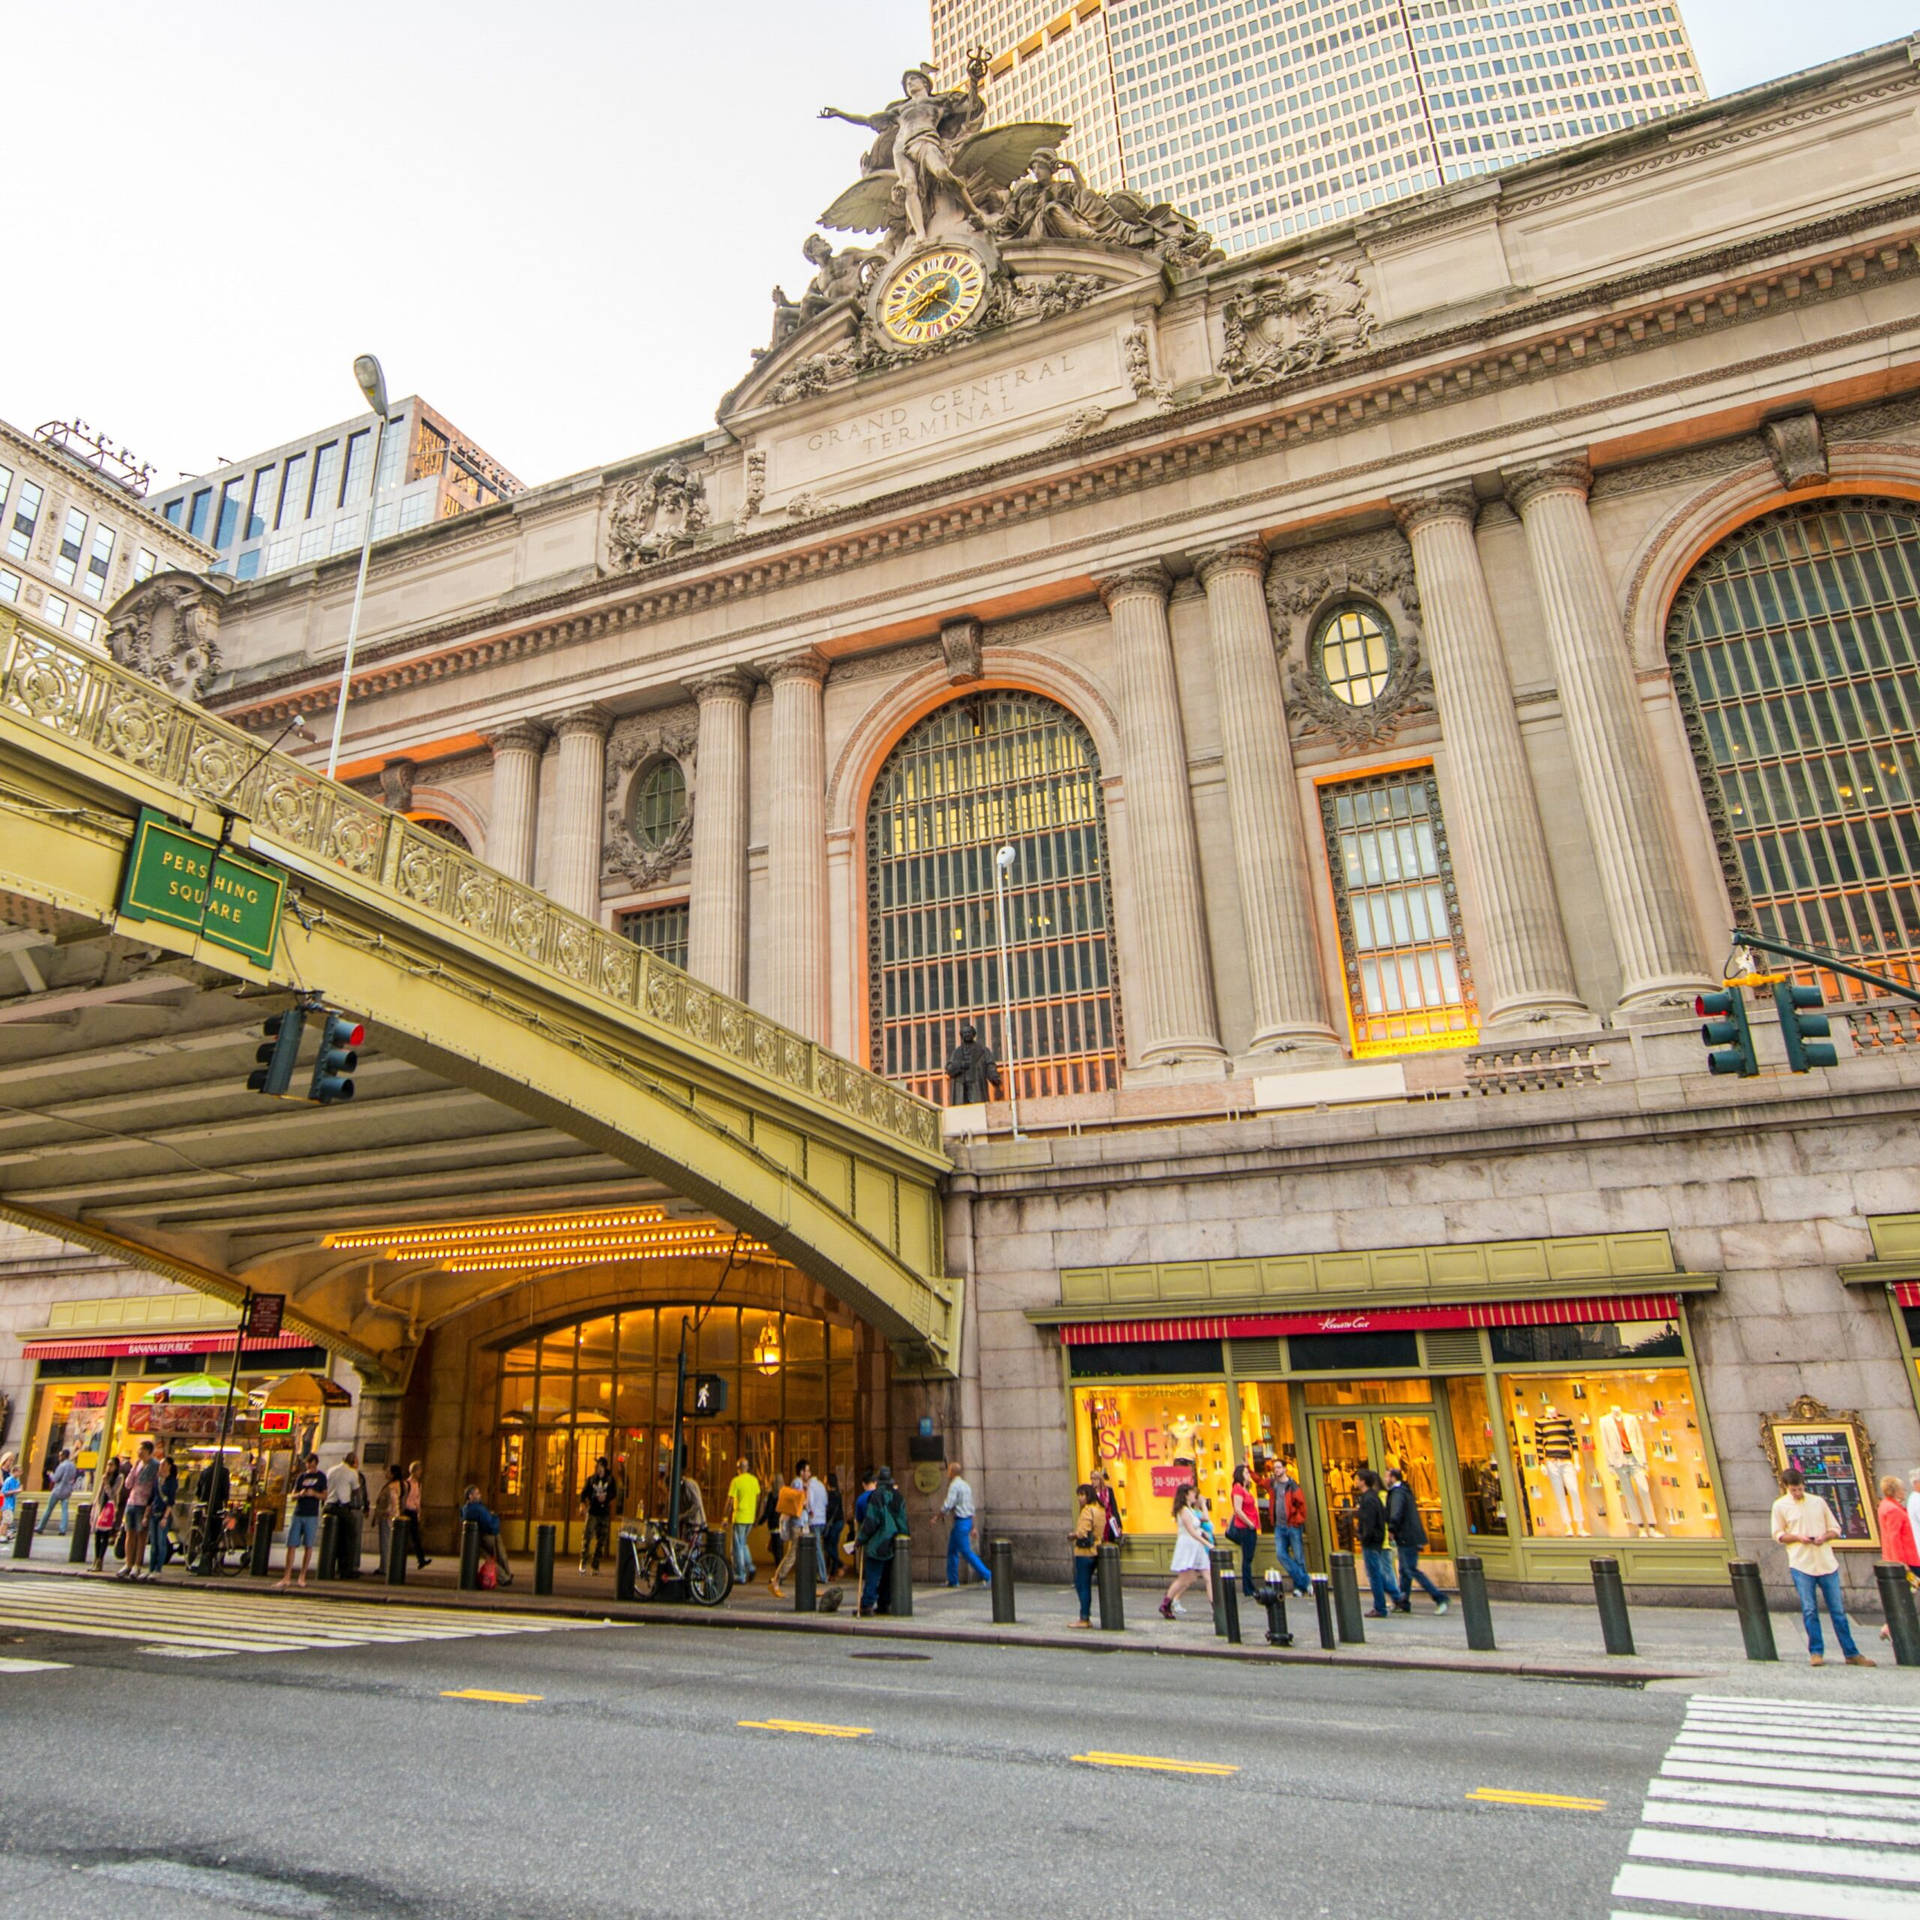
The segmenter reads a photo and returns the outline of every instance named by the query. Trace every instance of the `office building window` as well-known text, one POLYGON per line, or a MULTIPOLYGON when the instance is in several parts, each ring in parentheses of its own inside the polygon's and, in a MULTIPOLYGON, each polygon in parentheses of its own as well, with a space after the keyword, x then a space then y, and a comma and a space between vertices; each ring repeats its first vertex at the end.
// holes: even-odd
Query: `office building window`
POLYGON ((4 568, 0 568, 0 600, 9 604, 17 603, 23 583, 20 575, 4 568))
POLYGON ((13 558, 26 560, 35 531, 43 498, 43 490, 37 483, 23 479, 15 503, 7 536, 7 552, 13 558))
POLYGON ((276 530, 297 525, 305 516, 305 485, 308 454, 300 453, 288 457, 284 467, 278 507, 274 523, 276 530))
POLYGON ((331 529, 329 551, 336 553, 350 549, 360 543, 363 525, 362 515, 352 515, 335 521, 331 529))
POLYGON ((213 544, 222 552, 231 547, 238 536, 242 503, 247 490, 247 483, 244 475, 229 479, 222 485, 213 544))
POLYGON ((258 576, 263 551, 259 547, 244 549, 238 557, 235 568, 235 577, 240 580, 249 580, 258 576))
POLYGON ((341 451, 339 442, 328 442, 317 450, 307 508, 307 517, 330 511, 337 505, 336 488, 340 471, 341 451))
POLYGON ((64 627, 70 607, 69 601, 58 595, 48 594, 45 599, 42 617, 48 625, 59 627, 64 627))
POLYGON ((70 508, 66 514, 56 555, 54 569, 57 578, 64 584, 74 584, 83 552, 88 523, 88 516, 76 508, 70 508))
POLYGON ((138 549, 133 575, 134 584, 141 583, 150 578, 158 569, 158 557, 153 551, 143 547, 138 549))
POLYGON ((296 543, 292 537, 273 540, 266 551, 265 570, 271 572, 282 570, 294 564, 296 557, 296 543))
POLYGON ((177 527, 183 524, 184 497, 179 497, 165 503, 162 510, 163 516, 167 522, 177 527))
POLYGON ((372 451, 372 429, 364 429, 350 435, 347 444, 347 452, 339 499, 335 504, 342 506, 355 499, 367 486, 369 465, 372 451))
POLYGON ((0 509, 3 509, 11 488, 14 476, 12 469, 0 464, 0 509))
POLYGON ((326 556, 328 530, 324 525, 309 529, 300 535, 298 557, 302 562, 326 556))
POLYGON ((1325 785, 1320 796, 1344 966, 1353 1050, 1357 1057, 1469 1044, 1477 1035, 1477 1015, 1437 788, 1430 766, 1325 785))
POLYGON ((187 530, 195 539, 205 539, 208 533, 211 515, 212 489, 208 488, 194 492, 188 514, 187 530))
POLYGON ((688 957, 689 904, 685 901, 666 905, 652 906, 623 913, 618 916, 616 930, 624 938, 671 965, 685 969, 688 957))
POLYGON ((83 592, 87 598, 100 602, 104 596, 117 537, 113 529, 96 526, 85 574, 81 583, 83 592))
POLYGON ((84 642, 93 642, 98 629, 98 621, 96 616, 83 610, 76 610, 73 617, 73 631, 84 642))
POLYGON ((386 494, 401 483, 402 469, 407 449, 407 439, 402 418, 396 417, 389 419, 382 439, 379 463, 375 486, 377 494, 386 494))
POLYGON ((276 466, 271 464, 257 471, 254 477, 244 539, 257 540, 269 530, 273 517, 275 483, 278 471, 276 466))
POLYGON ((402 499, 399 520, 400 530, 407 530, 425 523, 431 514, 432 506, 432 490, 424 488, 402 499))

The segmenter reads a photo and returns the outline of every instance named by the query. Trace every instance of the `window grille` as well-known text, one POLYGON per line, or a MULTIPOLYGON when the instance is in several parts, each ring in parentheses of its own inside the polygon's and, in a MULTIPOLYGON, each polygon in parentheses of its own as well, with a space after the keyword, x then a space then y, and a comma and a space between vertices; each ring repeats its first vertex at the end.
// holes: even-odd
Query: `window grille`
POLYGON ((617 930, 620 935, 658 958, 684 970, 688 963, 689 903, 682 902, 633 910, 618 915, 617 930))

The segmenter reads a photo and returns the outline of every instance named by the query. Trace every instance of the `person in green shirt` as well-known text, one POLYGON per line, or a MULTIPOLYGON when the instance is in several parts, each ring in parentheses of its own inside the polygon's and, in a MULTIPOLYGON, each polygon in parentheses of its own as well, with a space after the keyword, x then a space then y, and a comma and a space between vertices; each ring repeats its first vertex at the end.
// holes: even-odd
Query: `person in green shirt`
POLYGON ((742 1583, 751 1583, 754 1578, 754 1563, 749 1541, 750 1530, 757 1520, 761 1497, 760 1483, 750 1469, 748 1460, 743 1457, 736 1461, 737 1472, 729 1486, 726 1519, 731 1528, 735 1577, 742 1583))

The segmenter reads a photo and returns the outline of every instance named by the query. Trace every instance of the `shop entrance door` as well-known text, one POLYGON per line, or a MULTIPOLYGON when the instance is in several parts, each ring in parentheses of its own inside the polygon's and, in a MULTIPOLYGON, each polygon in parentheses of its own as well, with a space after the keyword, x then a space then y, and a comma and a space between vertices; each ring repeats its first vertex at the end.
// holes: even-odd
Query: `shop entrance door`
MULTIPOLYGON (((1435 1417, 1431 1407, 1353 1409, 1335 1414, 1317 1414, 1310 1420, 1320 1489, 1323 1536, 1332 1550, 1359 1554, 1354 1519, 1360 1492, 1359 1469, 1366 1465, 1380 1474, 1384 1485, 1388 1468, 1399 1467, 1414 1491, 1429 1542, 1422 1555, 1423 1564, 1448 1559, 1451 1550, 1435 1436, 1435 1417)), ((1434 1570, 1436 1580, 1451 1581, 1451 1565, 1434 1570)))

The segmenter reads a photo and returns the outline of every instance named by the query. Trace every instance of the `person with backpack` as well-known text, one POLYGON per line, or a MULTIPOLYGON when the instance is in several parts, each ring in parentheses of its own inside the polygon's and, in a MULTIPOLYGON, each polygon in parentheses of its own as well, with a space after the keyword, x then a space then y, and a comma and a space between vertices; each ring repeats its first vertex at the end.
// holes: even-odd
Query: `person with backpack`
POLYGON ((1397 1552, 1399 1577, 1395 1605, 1400 1612, 1411 1613, 1411 1588, 1416 1583, 1434 1600, 1436 1614, 1445 1615, 1450 1609, 1445 1595, 1419 1568, 1419 1552, 1429 1544, 1415 1494, 1399 1466, 1388 1470, 1387 1530, 1397 1552))
POLYGON ((1311 1593, 1311 1581, 1304 1557, 1304 1538, 1308 1515, 1305 1493, 1284 1462, 1276 1464, 1272 1480, 1276 1560, 1292 1582, 1296 1593, 1303 1595, 1311 1593))
POLYGON ((1250 1469, 1244 1463, 1234 1469, 1230 1498, 1230 1520, 1225 1534, 1241 1553, 1243 1593, 1249 1601, 1257 1597, 1254 1575, 1254 1562, 1259 1540, 1259 1511, 1250 1469))
POLYGON ((856 1540, 865 1558, 859 1617, 870 1617, 882 1610, 882 1582, 888 1579, 900 1541, 910 1532, 904 1500, 894 1482, 889 1466, 875 1468, 873 1489, 867 1499, 856 1540))

